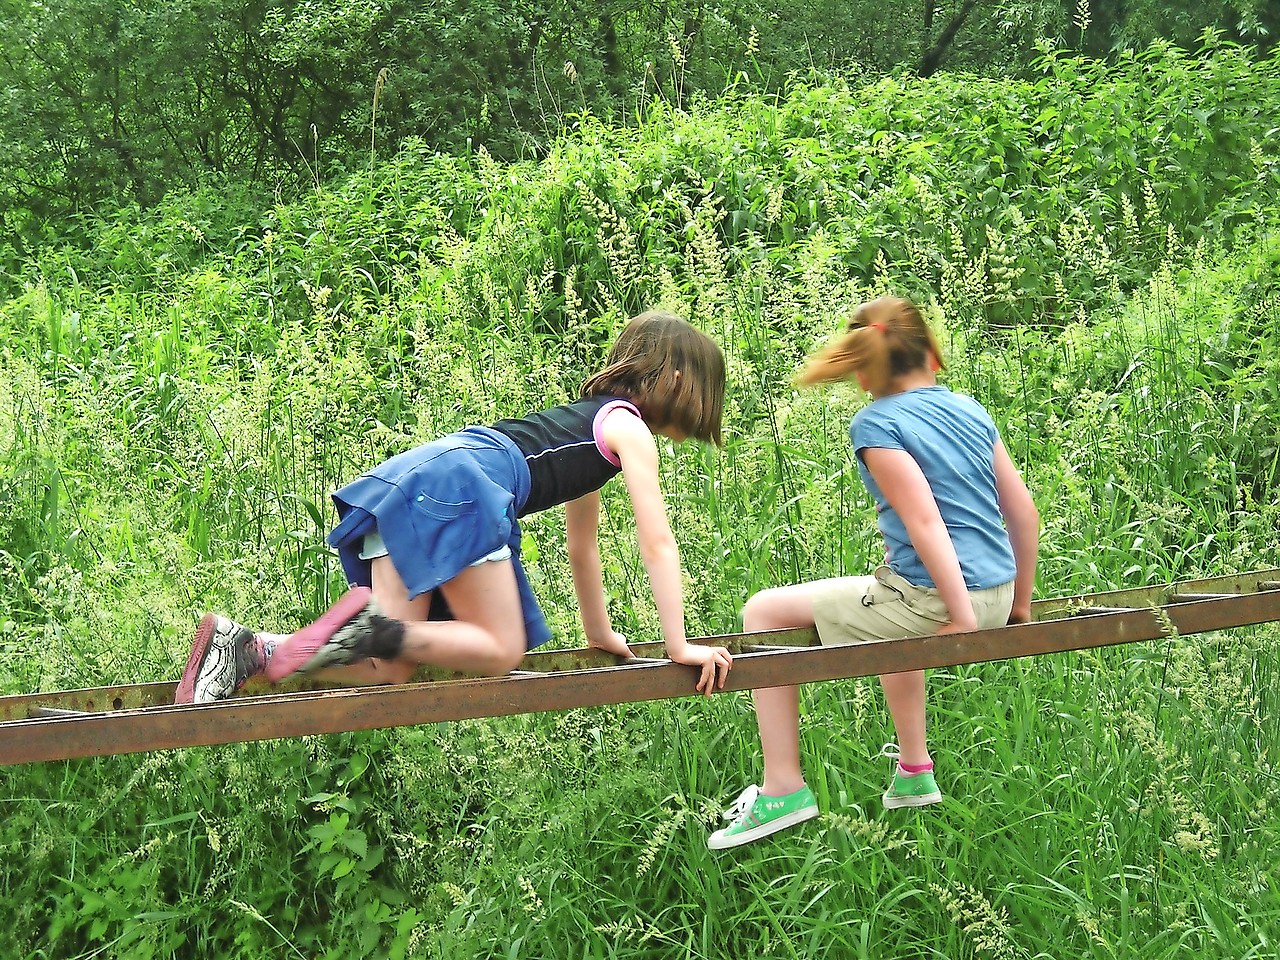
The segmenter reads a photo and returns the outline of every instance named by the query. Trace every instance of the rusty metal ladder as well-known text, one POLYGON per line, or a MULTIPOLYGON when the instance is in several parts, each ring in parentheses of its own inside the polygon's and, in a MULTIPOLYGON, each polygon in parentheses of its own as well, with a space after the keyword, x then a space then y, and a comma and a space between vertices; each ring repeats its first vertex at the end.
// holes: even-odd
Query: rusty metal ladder
MULTIPOLYGON (((303 682, 272 687, 253 681, 233 699, 211 704, 173 706, 174 681, 0 697, 0 764, 14 764, 349 731, 689 696, 694 695, 694 670, 662 658, 662 643, 632 644, 639 659, 626 661, 600 651, 580 649, 530 653, 515 672, 502 677, 480 678, 423 669, 409 684, 341 689, 303 682)), ((962 633, 822 648, 813 629, 785 630, 690 639, 729 647, 736 657, 725 691, 802 683, 1010 659, 1241 627, 1280 620, 1280 568, 1250 573, 1035 602, 1032 623, 962 633)))

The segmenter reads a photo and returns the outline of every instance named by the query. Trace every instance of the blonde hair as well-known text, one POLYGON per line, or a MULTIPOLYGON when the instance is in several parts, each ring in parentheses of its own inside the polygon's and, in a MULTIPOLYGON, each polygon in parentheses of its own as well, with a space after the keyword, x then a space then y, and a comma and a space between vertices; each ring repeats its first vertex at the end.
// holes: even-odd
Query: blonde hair
POLYGON ((796 379, 797 384, 805 386, 845 379, 855 373, 860 373, 867 390, 874 396, 888 391, 895 377, 926 368, 932 356, 939 370, 944 368, 940 347, 917 306, 910 300, 898 297, 882 297, 856 307, 847 321, 845 331, 828 344, 810 355, 796 379))
POLYGON ((611 394, 626 397, 635 404, 650 427, 657 430, 673 426, 685 435, 721 446, 721 426, 726 365, 721 350, 711 338, 675 315, 659 311, 649 311, 631 319, 616 340, 604 368, 584 381, 579 396, 611 394))

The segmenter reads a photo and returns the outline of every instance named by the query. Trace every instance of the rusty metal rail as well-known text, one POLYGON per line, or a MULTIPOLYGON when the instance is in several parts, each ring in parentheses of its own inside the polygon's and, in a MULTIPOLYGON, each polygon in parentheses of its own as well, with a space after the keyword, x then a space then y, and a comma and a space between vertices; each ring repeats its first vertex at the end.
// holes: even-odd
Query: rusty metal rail
MULTIPOLYGON (((273 686, 253 682, 231 700, 210 704, 173 706, 174 681, 0 697, 0 765, 290 737, 679 697, 694 695, 695 669, 663 660, 661 643, 632 644, 638 659, 627 662, 600 651, 581 649, 531 653, 511 675, 489 679, 423 669, 410 684, 339 689, 306 682, 273 686)), ((1001 660, 1233 628, 1280 620, 1280 568, 1251 573, 1035 602, 1032 623, 964 633, 822 648, 812 628, 699 638, 697 642, 727 645, 736 656, 725 690, 739 690, 1001 660)))

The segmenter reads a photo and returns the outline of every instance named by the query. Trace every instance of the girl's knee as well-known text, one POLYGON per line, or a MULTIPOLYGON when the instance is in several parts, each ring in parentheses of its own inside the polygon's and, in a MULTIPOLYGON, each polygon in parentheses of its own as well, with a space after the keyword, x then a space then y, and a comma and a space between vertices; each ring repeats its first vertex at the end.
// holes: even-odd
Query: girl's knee
POLYGON ((519 667, 527 650, 527 646, 523 631, 515 632, 496 631, 477 624, 455 621, 457 628, 466 630, 466 634, 461 634, 469 650, 473 651, 475 671, 490 676, 502 676, 519 667))
POLYGON ((751 596, 743 607, 743 629, 748 632, 779 629, 811 627, 815 624, 813 607, 815 591, 821 587, 821 581, 766 589, 751 596))
POLYGON ((775 604, 773 596, 774 590, 767 589, 750 596, 744 605, 742 612, 743 630, 749 632, 771 629, 778 625, 774 622, 776 618, 775 604))
POLYGON ((495 673, 499 675, 508 673, 518 668, 521 664, 526 652, 526 645, 523 638, 505 637, 495 637, 495 673))

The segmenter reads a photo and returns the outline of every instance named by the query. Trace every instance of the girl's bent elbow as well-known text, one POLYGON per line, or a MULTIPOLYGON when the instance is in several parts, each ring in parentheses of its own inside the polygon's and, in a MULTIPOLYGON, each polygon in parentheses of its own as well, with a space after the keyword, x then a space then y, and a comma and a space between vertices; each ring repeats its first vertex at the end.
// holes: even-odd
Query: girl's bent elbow
POLYGON ((599 555, 597 549, 583 547, 571 548, 566 551, 566 557, 571 567, 577 567, 581 565, 589 563, 599 555))
POLYGON ((651 565, 667 560, 678 560, 679 554, 674 538, 664 537, 640 543, 640 549, 641 553, 647 564, 651 565))
POLYGON ((1040 520, 1039 511, 1028 491, 1011 502, 1001 501, 1001 512, 1004 517, 1006 524, 1018 523, 1032 529, 1038 529, 1040 520))
POLYGON ((1031 529, 1038 531, 1040 526, 1040 514, 1033 501, 1032 502, 1029 496, 1025 511, 1026 522, 1031 529))

